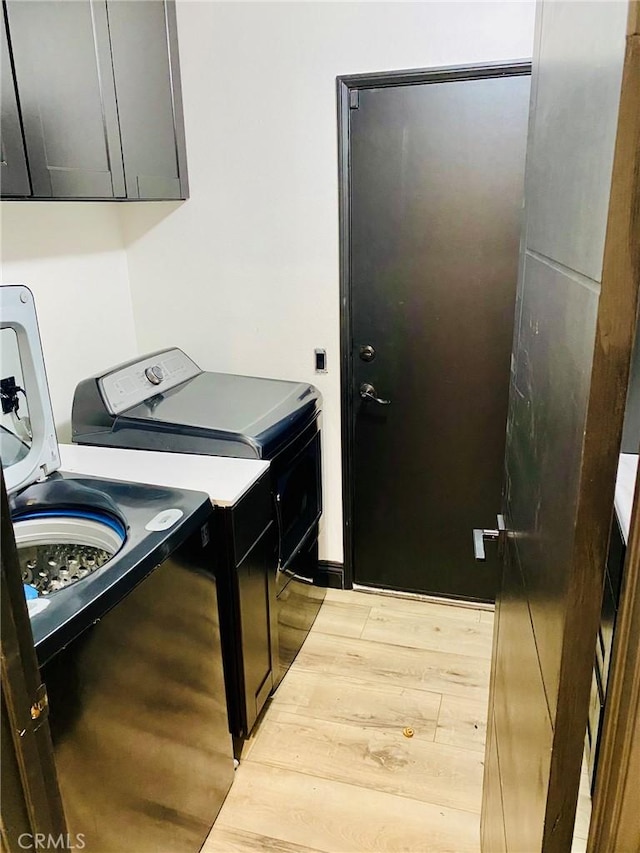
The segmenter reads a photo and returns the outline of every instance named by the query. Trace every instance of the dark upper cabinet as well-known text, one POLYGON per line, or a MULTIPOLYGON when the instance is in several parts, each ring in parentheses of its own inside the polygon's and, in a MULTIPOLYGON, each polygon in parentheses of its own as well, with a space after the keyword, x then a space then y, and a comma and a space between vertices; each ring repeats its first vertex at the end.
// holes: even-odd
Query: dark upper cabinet
POLYGON ((1 31, 0 104, 1 108, 0 123, 1 130, 0 139, 1 154, 0 167, 0 186, 3 196, 31 196, 31 189, 18 106, 5 20, 3 10, 1 10, 1 31))
MULTIPOLYGON (((161 0, 134 0, 106 2, 102 0, 10 0, 5 4, 28 164, 31 177, 32 199, 178 199, 187 197, 186 163, 181 104, 174 3, 161 0)), ((9 196, 2 185, 2 196, 9 196)))
POLYGON ((83 0, 72 2, 52 2, 48 0, 15 0, 7 3, 8 21, 29 166, 34 198, 117 198, 125 195, 114 83, 110 60, 108 20, 105 4, 83 0))
POLYGON ((142 0, 115 1, 108 4, 113 66, 116 85, 127 197, 153 199, 187 198, 188 193, 175 11, 175 4, 142 0))

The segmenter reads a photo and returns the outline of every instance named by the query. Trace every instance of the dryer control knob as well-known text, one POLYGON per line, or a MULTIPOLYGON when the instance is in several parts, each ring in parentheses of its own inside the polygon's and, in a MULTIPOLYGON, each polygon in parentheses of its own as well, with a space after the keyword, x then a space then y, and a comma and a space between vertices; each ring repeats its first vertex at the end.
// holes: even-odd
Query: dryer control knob
POLYGON ((162 369, 159 365, 156 365, 145 368, 145 375, 147 379, 151 384, 156 385, 160 384, 164 377, 162 369))

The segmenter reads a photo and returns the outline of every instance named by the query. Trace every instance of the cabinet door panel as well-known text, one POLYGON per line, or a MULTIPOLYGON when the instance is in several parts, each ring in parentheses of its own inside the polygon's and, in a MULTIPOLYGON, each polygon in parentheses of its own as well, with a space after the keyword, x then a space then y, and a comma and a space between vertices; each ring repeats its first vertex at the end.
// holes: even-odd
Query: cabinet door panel
POLYGON ((14 52, 17 85, 20 95, 26 143, 35 197, 84 198, 124 197, 124 182, 105 2, 93 2, 86 0, 58 3, 36 0, 27 3, 14 0, 7 4, 9 26, 14 52))
POLYGON ((1 58, 0 81, 1 85, 0 100, 1 107, 0 134, 1 159, 0 164, 0 187, 3 196, 30 196, 31 188, 27 166, 15 85, 11 63, 6 27, 3 11, 0 8, 1 28, 1 58))
POLYGON ((273 677, 270 635, 270 591, 269 575, 271 567, 270 559, 273 553, 269 528, 237 568, 240 608, 240 615, 247 724, 247 733, 251 730, 273 686, 273 677))
POLYGON ((117 0, 108 3, 109 26, 121 133, 127 198, 165 199, 186 198, 187 192, 176 32, 175 4, 161 0, 117 0))

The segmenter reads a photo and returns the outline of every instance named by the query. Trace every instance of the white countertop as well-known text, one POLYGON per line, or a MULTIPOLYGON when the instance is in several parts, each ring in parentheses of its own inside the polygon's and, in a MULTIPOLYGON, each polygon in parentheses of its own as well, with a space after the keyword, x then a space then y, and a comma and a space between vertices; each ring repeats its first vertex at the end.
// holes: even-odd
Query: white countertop
MULTIPOLYGON (((270 466, 267 461, 211 456, 60 444, 61 470, 93 476, 203 491, 209 495, 213 504, 220 506, 233 506, 270 466)), ((638 454, 621 454, 616 482, 615 507, 625 542, 627 541, 638 465, 638 454)))
POLYGON ((620 454, 619 465, 617 475, 615 498, 615 507, 623 538, 626 544, 628 538, 638 465, 638 454, 620 454))
POLYGON ((269 462, 260 460, 127 449, 60 444, 59 448, 61 460, 61 471, 118 480, 141 482, 147 484, 194 490, 207 493, 215 506, 233 506, 269 467, 269 462))

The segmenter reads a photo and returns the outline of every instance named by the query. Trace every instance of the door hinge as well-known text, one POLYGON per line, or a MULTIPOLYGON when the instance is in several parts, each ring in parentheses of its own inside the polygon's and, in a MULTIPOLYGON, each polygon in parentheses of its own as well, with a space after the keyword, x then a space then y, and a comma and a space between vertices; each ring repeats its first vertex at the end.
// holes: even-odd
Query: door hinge
POLYGON ((33 731, 37 730, 48 718, 49 710, 49 706, 48 697, 45 684, 43 683, 37 688, 34 699, 30 709, 30 717, 34 724, 33 731))
POLYGON ((349 92, 349 109, 359 109, 359 89, 350 89, 349 92))

